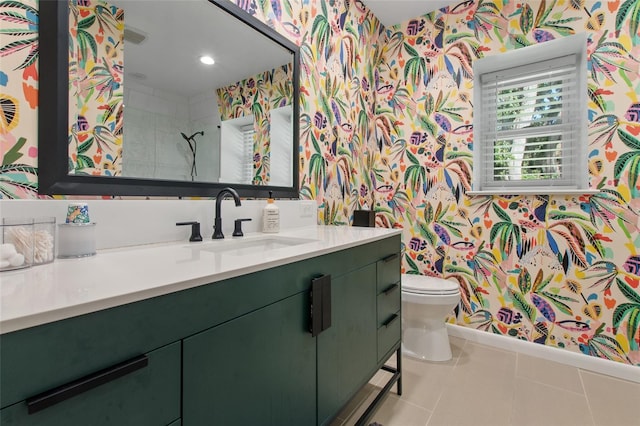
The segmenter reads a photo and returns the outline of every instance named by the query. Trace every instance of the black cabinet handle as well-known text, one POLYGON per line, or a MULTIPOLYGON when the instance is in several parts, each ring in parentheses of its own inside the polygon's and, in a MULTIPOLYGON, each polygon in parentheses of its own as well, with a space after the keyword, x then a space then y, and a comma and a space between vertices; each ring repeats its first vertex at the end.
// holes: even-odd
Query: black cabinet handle
POLYGON ((391 285, 385 289, 383 290, 383 294, 387 295, 391 294, 395 290, 399 288, 399 284, 396 283, 391 285))
POLYGON ((324 275, 319 277, 312 279, 310 297, 310 325, 309 330, 314 338, 323 331, 331 327, 331 275, 324 275))
POLYGON ((397 259, 399 256, 399 254, 397 253, 390 255, 383 258, 382 260, 384 263, 388 263, 392 261, 397 259))
POLYGON ((148 359, 146 355, 142 355, 91 374, 79 379, 27 399, 26 402, 29 414, 32 414, 92 389, 145 367, 148 365, 148 359))
POLYGON ((393 314, 390 318, 386 320, 383 324, 384 327, 388 327, 399 318, 399 315, 397 314, 393 314))

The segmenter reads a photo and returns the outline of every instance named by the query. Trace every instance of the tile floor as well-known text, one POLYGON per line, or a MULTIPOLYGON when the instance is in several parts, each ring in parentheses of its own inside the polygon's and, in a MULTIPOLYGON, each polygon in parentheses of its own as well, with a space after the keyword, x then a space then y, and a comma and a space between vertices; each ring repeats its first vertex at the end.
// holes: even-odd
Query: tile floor
MULTIPOLYGON (((640 426, 640 384, 626 381, 533 357, 482 345, 451 336, 453 359, 445 363, 425 362, 403 357, 403 395, 398 397, 394 386, 370 421, 386 426, 464 426, 503 425, 526 426, 530 425, 559 426, 583 425, 600 426, 640 426)), ((331 426, 353 425, 389 377, 389 373, 379 372, 353 399, 338 416, 331 426)))

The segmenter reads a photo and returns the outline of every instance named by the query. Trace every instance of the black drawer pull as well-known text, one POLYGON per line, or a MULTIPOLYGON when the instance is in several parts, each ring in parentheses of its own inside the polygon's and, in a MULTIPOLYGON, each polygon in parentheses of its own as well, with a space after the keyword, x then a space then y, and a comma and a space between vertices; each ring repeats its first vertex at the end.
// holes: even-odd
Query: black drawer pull
POLYGON ((383 291, 384 295, 388 295, 392 293, 395 290, 399 288, 399 284, 396 283, 396 284, 391 285, 385 289, 383 291))
POLYGON ((331 275, 324 275, 319 277, 312 279, 311 283, 310 302, 310 331, 313 338, 323 331, 331 327, 331 275))
POLYGON ((388 263, 392 261, 397 259, 399 256, 399 254, 397 253, 390 255, 383 258, 382 260, 384 263, 388 263))
POLYGON ((141 355, 126 361, 91 374, 74 381, 42 393, 26 400, 29 415, 35 413, 49 407, 99 386, 131 373, 148 365, 148 359, 146 355, 141 355))
POLYGON ((388 327, 399 318, 399 315, 397 314, 393 314, 390 318, 386 320, 383 324, 384 327, 388 327))

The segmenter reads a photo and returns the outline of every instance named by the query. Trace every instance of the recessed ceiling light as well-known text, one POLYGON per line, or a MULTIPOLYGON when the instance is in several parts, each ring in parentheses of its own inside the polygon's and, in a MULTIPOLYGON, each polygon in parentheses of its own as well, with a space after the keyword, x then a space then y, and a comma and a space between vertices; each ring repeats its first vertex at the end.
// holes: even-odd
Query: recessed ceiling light
POLYGON ((200 61, 204 64, 209 65, 213 65, 215 62, 213 58, 209 56, 205 55, 204 55, 200 57, 200 61))

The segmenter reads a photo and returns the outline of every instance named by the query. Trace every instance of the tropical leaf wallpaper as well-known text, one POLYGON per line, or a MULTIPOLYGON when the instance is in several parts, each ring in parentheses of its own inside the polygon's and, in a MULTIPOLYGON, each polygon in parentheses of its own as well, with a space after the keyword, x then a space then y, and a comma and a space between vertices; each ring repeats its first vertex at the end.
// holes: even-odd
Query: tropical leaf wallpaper
POLYGON ((0 198, 32 198, 37 196, 37 171, 38 143, 37 139, 38 77, 38 10, 36 1, 19 1, 1 0, 0 5, 0 157, 2 162, 0 166, 0 198))
MULTIPOLYGON (((589 1, 583 0, 487 0, 452 1, 451 6, 386 29, 360 0, 236 0, 237 4, 301 46, 301 136, 300 159, 301 197, 318 201, 319 223, 347 225, 355 208, 374 208, 378 226, 403 228, 404 272, 441 276, 460 282, 462 302, 450 322, 469 327, 631 365, 640 365, 640 55, 640 0, 589 1), (592 196, 470 196, 473 141, 473 60, 580 32, 588 34, 589 156, 590 187, 601 191, 592 196)), ((3 68, 0 77, 3 107, 2 176, 3 198, 33 198, 37 172, 15 171, 21 165, 37 167, 35 131, 37 105, 30 105, 22 82, 35 86, 38 77, 25 76, 20 64, 28 61, 30 47, 23 47, 34 35, 9 36, 11 27, 33 32, 38 20, 34 2, 1 2, 3 68), (15 109, 4 108, 6 99, 14 99, 15 109), (15 184, 21 180, 32 185, 30 190, 15 184), (11 67, 5 66, 5 58, 11 58, 11 67)))
POLYGON ((376 65, 379 61, 385 38, 384 29, 378 20, 361 1, 304 1, 300 2, 278 1, 237 1, 236 3, 300 45, 301 52, 300 193, 302 198, 317 200, 319 207, 319 222, 325 224, 348 225, 355 208, 374 208, 370 171, 380 155, 375 142, 375 121, 374 112, 376 65))
POLYGON ((222 121, 247 116, 253 115, 254 121, 255 138, 253 152, 253 167, 254 175, 251 183, 257 185, 267 185, 270 181, 270 142, 271 116, 270 111, 275 108, 291 105, 293 92, 292 77, 293 69, 290 63, 273 70, 267 70, 260 74, 246 79, 229 86, 217 89, 218 109, 222 121))
POLYGON ((387 29, 388 38, 378 68, 376 108, 377 139, 382 161, 376 163, 374 187, 378 225, 403 228, 404 272, 440 276, 459 282, 463 297, 456 317, 449 320, 468 327, 630 364, 640 365, 640 231, 640 102, 640 36, 638 32, 640 1, 536 1, 481 0, 463 2, 387 29), (588 35, 589 150, 590 187, 601 191, 593 196, 470 196, 466 193, 472 188, 473 109, 481 106, 481 100, 473 100, 473 60, 583 32, 588 35))
POLYGON ((79 175, 117 176, 122 174, 123 123, 124 107, 124 11, 103 1, 82 1, 74 0, 70 2, 69 97, 70 113, 69 146, 69 173, 79 175))

